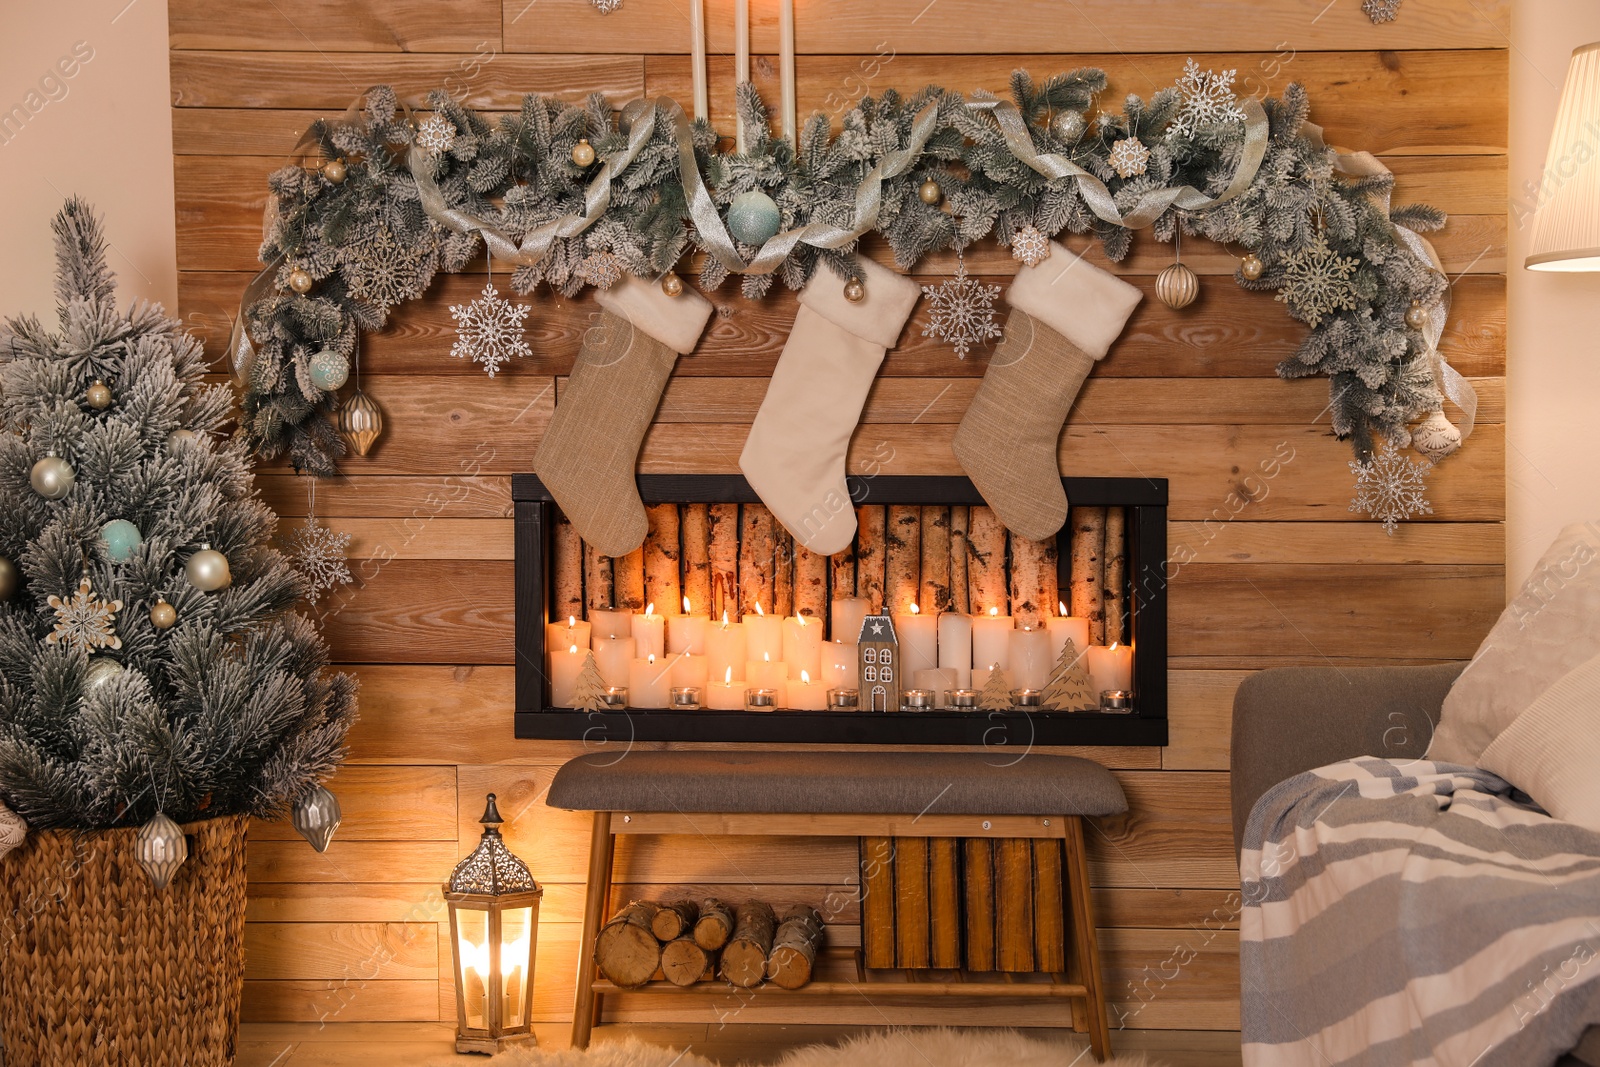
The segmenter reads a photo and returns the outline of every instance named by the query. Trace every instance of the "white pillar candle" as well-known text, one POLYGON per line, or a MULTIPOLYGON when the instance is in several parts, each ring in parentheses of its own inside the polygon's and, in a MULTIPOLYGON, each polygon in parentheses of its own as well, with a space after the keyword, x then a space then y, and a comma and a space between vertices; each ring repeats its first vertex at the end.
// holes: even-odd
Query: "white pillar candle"
POLYGON ((917 604, 911 604, 909 613, 893 614, 892 620, 899 646, 902 671, 908 677, 921 670, 930 670, 938 667, 938 620, 934 614, 922 615, 917 604))
POLYGON ((1114 643, 1110 647, 1092 646, 1088 649, 1087 662, 1092 688, 1097 698, 1102 691, 1113 690, 1132 691, 1133 651, 1131 647, 1114 643))
POLYGON ((745 667, 745 683, 747 688, 771 688, 781 691, 787 679, 787 669, 782 660, 763 659, 759 660, 747 660, 745 667))
POLYGON ((797 106, 795 60, 795 25, 794 0, 780 0, 780 73, 782 128, 783 136, 792 143, 796 143, 797 123, 797 106))
POLYGON ((1066 643, 1070 638, 1076 649, 1082 650, 1089 647, 1089 622, 1088 618, 1068 616, 1065 604, 1059 602, 1060 616, 1047 618, 1045 622, 1046 629, 1050 636, 1050 641, 1052 664, 1059 657, 1066 643))
POLYGON ((697 655, 705 654, 705 637, 710 624, 709 616, 692 614, 690 600, 685 596, 682 601, 683 615, 669 617, 666 622, 666 652, 671 653, 693 653, 697 655))
POLYGON ((627 612, 595 609, 589 612, 589 620, 592 625, 592 638, 611 637, 631 637, 633 613, 627 612))
POLYGON ((704 5, 704 0, 690 0, 690 21, 693 101, 695 119, 707 119, 709 114, 704 5))
POLYGON ((704 688, 710 675, 710 666, 707 656, 686 653, 669 654, 671 674, 671 686, 676 687, 694 686, 704 688))
POLYGON ((947 694, 950 690, 963 687, 958 684, 957 670, 952 668, 918 670, 913 677, 914 688, 927 690, 933 693, 936 709, 948 707, 947 694))
POLYGON ((938 616, 938 668, 953 668, 964 674, 970 671, 973 661, 972 641, 973 627, 971 616, 957 613, 945 613, 938 616))
POLYGON ((1004 667, 1008 666, 1010 635, 1015 628, 1012 616, 1000 615, 998 608, 990 608, 987 613, 975 616, 972 621, 972 663, 974 667, 1004 667))
POLYGON ((654 613, 654 603, 648 605, 645 613, 631 616, 631 634, 635 640, 637 657, 647 657, 652 656, 658 659, 664 658, 665 650, 665 618, 654 613))
POLYGON ((628 675, 629 703, 630 708, 663 709, 668 706, 671 684, 671 667, 651 654, 645 658, 631 659, 628 675))
POLYGON ((711 710, 725 710, 742 711, 744 707, 744 692, 747 684, 741 679, 733 679, 731 668, 724 672, 723 680, 708 683, 706 690, 705 707, 711 710))
POLYGON ((808 671, 802 670, 798 679, 788 680, 786 687, 786 702, 781 705, 791 710, 821 711, 826 709, 826 695, 828 686, 819 681, 808 671))
POLYGON ((801 671, 807 671, 812 678, 820 678, 820 661, 824 627, 820 621, 797 615, 783 620, 782 629, 782 659, 787 664, 788 674, 791 679, 799 677, 801 671))
POLYGON ((822 648, 820 676, 827 688, 859 689, 859 645, 854 642, 826 642, 822 648))
POLYGON ((974 667, 970 673, 970 686, 964 688, 970 688, 981 694, 995 668, 989 667, 980 668, 974 667))
POLYGON ((546 649, 565 650, 575 646, 584 651, 590 647, 592 628, 589 622, 569 616, 566 620, 546 624, 546 649))
MULTIPOLYGON (((749 0, 735 0, 735 75, 736 85, 750 81, 750 25, 749 0)), ((736 122, 736 148, 739 153, 746 152, 746 140, 743 125, 736 122)))
POLYGON ((1047 631, 1027 628, 1010 632, 1007 672, 1015 688, 1028 689, 1042 689, 1046 684, 1053 661, 1050 655, 1050 636, 1047 631))
POLYGON ((594 637, 593 649, 597 666, 606 685, 616 687, 627 686, 629 682, 629 671, 631 663, 635 656, 635 643, 633 637, 594 637))
POLYGON ((831 604, 831 640, 836 642, 851 643, 858 642, 863 621, 868 612, 869 602, 864 598, 851 597, 834 599, 831 604))
POLYGON ((742 615, 746 645, 746 656, 748 660, 762 660, 781 661, 783 652, 782 635, 783 619, 777 616, 765 616, 758 603, 756 613, 742 615))
POLYGON ((745 629, 741 623, 730 624, 725 613, 723 619, 719 624, 708 629, 705 642, 706 654, 711 678, 718 677, 731 668, 731 679, 743 679, 745 664, 748 657, 745 629))
POLYGON ((548 673, 551 683, 551 707, 572 708, 575 701, 575 683, 589 653, 587 649, 573 644, 564 649, 554 650, 547 654, 548 673))

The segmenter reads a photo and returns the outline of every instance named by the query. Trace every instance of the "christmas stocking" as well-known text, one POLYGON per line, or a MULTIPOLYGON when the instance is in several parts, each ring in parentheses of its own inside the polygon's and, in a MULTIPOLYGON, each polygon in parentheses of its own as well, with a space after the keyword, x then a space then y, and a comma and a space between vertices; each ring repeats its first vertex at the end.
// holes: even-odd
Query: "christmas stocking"
POLYGON ((674 298, 655 284, 630 277, 596 295, 603 310, 598 324, 589 330, 566 388, 534 459, 534 469, 584 540, 605 556, 623 556, 642 545, 648 530, 648 519, 637 489, 635 470, 639 449, 678 355, 692 352, 711 313, 711 303, 687 288, 674 298))
POLYGON ((740 458, 740 467, 754 490, 793 537, 815 553, 828 556, 848 548, 856 531, 855 511, 846 480, 846 450, 873 380, 889 347, 894 345, 918 298, 918 284, 866 259, 861 259, 864 295, 855 303, 844 297, 844 283, 829 271, 819 269, 799 296, 800 308, 740 458))
POLYGON ((1095 362, 1104 357, 1143 295, 1140 291, 1052 241, 1050 256, 1035 266, 1020 269, 1006 296, 1013 309, 1001 340, 952 445, 958 461, 1004 525, 1016 535, 1035 542, 1051 539, 1067 520, 1068 503, 1061 484, 1057 456, 1058 441, 1069 410, 1095 362))

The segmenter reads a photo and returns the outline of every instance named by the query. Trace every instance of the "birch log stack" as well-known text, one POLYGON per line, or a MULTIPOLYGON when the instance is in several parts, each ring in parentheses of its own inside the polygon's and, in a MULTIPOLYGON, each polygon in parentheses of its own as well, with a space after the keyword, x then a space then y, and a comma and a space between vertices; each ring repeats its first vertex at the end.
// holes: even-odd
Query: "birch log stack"
POLYGON ((702 948, 708 951, 717 951, 723 948, 733 933, 735 919, 733 908, 719 899, 707 898, 699 903, 699 916, 693 928, 694 941, 702 948))
POLYGON ((951 570, 950 507, 923 507, 921 519, 921 532, 920 591, 918 601, 923 613, 938 613, 952 611, 951 570))
POLYGON ((1105 645, 1104 582, 1104 563, 1106 520, 1106 509, 1102 507, 1080 507, 1073 509, 1069 520, 1071 527, 1071 615, 1089 620, 1090 642, 1095 645, 1105 645))
POLYGON ((720 975, 730 983, 741 988, 748 988, 759 984, 765 978, 767 959, 771 952, 776 930, 776 915, 771 905, 757 900, 738 904, 733 935, 723 949, 720 964, 720 975))
POLYGON ((970 605, 972 614, 990 614, 993 608, 1001 615, 1009 614, 1008 582, 1006 563, 1006 531, 992 510, 986 507, 973 507, 970 511, 968 538, 970 542, 969 567, 970 605))
POLYGON ((682 596, 688 599, 691 611, 709 615, 712 606, 710 552, 709 504, 690 504, 685 507, 680 524, 682 543, 683 572, 681 585, 682 596))
POLYGON ((657 939, 663 942, 669 942, 692 932, 699 915, 699 908, 693 901, 684 900, 661 903, 652 919, 651 928, 657 939))
POLYGON ((921 535, 921 508, 913 506, 894 505, 888 508, 885 541, 885 585, 883 607, 885 612, 891 614, 908 612, 911 605, 918 602, 920 595, 921 535))
POLYGON ((777 930, 766 966, 766 977, 782 988, 792 990, 801 988, 812 980, 817 954, 823 940, 824 926, 820 912, 807 904, 787 910, 777 930))
POLYGON ((658 615, 677 615, 681 613, 681 573, 680 518, 677 504, 661 504, 648 508, 649 530, 643 548, 643 597, 647 605, 653 604, 658 615))
POLYGON ((713 954, 698 945, 691 935, 670 940, 663 946, 661 952, 661 971, 666 980, 677 986, 689 987, 707 977, 712 967, 713 954))
POLYGON ((712 606, 709 613, 711 618, 720 619, 726 613, 732 622, 737 623, 741 614, 738 586, 739 546, 739 506, 735 504, 710 504, 708 511, 709 535, 709 561, 712 583, 712 606))
POLYGON ((949 610, 962 614, 970 613, 971 605, 968 581, 970 550, 968 535, 970 516, 970 508, 962 506, 950 508, 949 550, 950 554, 949 581, 951 605, 949 610))
POLYGON ((614 602, 613 563, 611 558, 600 555, 586 541, 583 545, 584 585, 586 602, 589 610, 611 610, 614 602))
POLYGON ((740 614, 754 614, 758 603, 767 614, 774 612, 773 562, 774 552, 774 520, 769 510, 759 505, 747 504, 742 507, 739 531, 738 558, 738 582, 740 614))
POLYGON ((1011 561, 1011 612, 1018 628, 1038 629, 1043 627, 1045 619, 1053 614, 1058 600, 1058 554, 1055 541, 1037 542, 1014 536, 1010 539, 1011 561))
POLYGON ((848 548, 829 558, 831 597, 837 599, 854 597, 856 593, 856 548, 853 542, 848 548))
POLYGON ((869 611, 876 613, 883 610, 885 587, 885 534, 886 514, 884 506, 868 506, 858 508, 858 523, 856 561, 856 596, 866 600, 869 611))
POLYGON ((1124 621, 1127 602, 1125 589, 1127 556, 1126 533, 1126 509, 1119 507, 1107 508, 1104 555, 1105 560, 1103 593, 1105 624, 1105 644, 1125 642, 1124 621))
POLYGON ((642 614, 647 604, 644 594, 644 553, 642 547, 624 556, 616 557, 612 560, 614 588, 614 606, 616 610, 642 614))
POLYGON ((584 547, 576 529, 564 515, 558 515, 555 525, 552 562, 553 584, 552 618, 556 620, 568 618, 581 618, 585 617, 584 582, 584 547))
POLYGON ((795 615, 794 584, 794 544, 792 536, 785 528, 775 523, 773 537, 773 599, 770 611, 781 616, 795 615))
POLYGON ((594 948, 595 960, 601 974, 620 988, 635 988, 643 985, 653 977, 661 961, 661 946, 652 929, 659 905, 645 901, 634 901, 619 911, 601 928, 594 948))
POLYGON ((820 620, 826 617, 829 599, 828 558, 812 551, 797 543, 794 547, 794 613, 800 615, 820 620))

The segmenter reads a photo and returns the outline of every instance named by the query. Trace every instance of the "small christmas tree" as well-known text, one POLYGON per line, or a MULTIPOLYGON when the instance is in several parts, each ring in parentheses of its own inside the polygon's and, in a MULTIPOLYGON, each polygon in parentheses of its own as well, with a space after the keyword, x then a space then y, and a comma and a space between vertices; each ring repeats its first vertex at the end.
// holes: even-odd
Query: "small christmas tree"
POLYGON ((598 669, 592 650, 586 654, 585 660, 575 681, 574 686, 573 704, 576 709, 590 712, 600 710, 606 706, 603 699, 607 686, 598 669))
POLYGON ((996 667, 991 672, 979 696, 979 709, 986 711, 1010 711, 1013 706, 1010 681, 1003 668, 996 667))
POLYGON ((1065 643, 1042 694, 1042 702, 1046 707, 1056 710, 1098 710, 1099 703, 1088 674, 1081 664, 1083 655, 1078 652, 1074 641, 1069 636, 1065 643))
POLYGON ((0 326, 0 580, 0 634, 0 799, 36 829, 95 829, 144 824, 161 811, 178 822, 229 815, 280 817, 337 768, 356 705, 353 678, 326 672, 326 649, 311 623, 290 611, 304 590, 302 580, 269 542, 277 519, 254 491, 245 445, 216 435, 232 416, 231 390, 203 382, 208 368, 201 346, 157 307, 143 302, 119 314, 99 223, 76 198, 55 219, 59 329, 50 331, 31 315, 0 326))

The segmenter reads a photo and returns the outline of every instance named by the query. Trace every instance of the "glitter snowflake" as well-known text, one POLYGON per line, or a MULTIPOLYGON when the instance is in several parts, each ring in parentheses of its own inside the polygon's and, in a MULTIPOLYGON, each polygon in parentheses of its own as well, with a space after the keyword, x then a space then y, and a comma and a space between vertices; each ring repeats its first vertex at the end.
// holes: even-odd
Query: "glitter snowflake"
POLYGON ((402 246, 385 226, 375 230, 366 240, 355 243, 344 264, 352 297, 387 310, 421 294, 421 257, 402 246))
POLYGON ((622 0, 590 0, 594 7, 602 14, 609 14, 617 10, 621 5, 622 0))
POLYGON ((1424 495, 1424 482, 1432 466, 1401 455, 1393 443, 1388 441, 1371 461, 1364 463, 1350 461, 1349 466, 1356 479, 1356 494, 1348 510, 1369 515, 1374 519, 1381 520, 1387 533, 1393 536, 1400 521, 1406 521, 1416 516, 1434 514, 1424 495))
POLYGON ((1202 71, 1192 58, 1185 63, 1183 76, 1176 84, 1182 99, 1182 105, 1168 132, 1173 135, 1192 136, 1200 126, 1215 125, 1245 120, 1244 112, 1239 108, 1233 86, 1236 70, 1229 69, 1222 72, 1202 71))
POLYGON ((1294 314, 1313 328, 1318 327, 1324 316, 1341 309, 1349 310, 1355 308, 1355 294, 1350 280, 1359 265, 1356 259, 1338 255, 1328 244, 1325 237, 1319 233, 1308 247, 1288 254, 1285 258, 1285 281, 1275 299, 1286 303, 1294 314))
POLYGON ((609 289, 623 277, 624 271, 621 259, 610 251, 600 251, 585 257, 576 268, 577 275, 585 282, 599 289, 609 289))
POLYGON ((1050 255, 1049 241, 1042 232, 1030 223, 1024 226, 1013 236, 1011 250, 1013 258, 1024 263, 1030 267, 1036 266, 1050 255))
POLYGON ((984 285, 969 278, 962 260, 955 277, 936 286, 922 286, 923 293, 930 301, 931 315, 922 335, 951 343, 958 358, 964 359, 972 345, 1001 335, 1000 327, 996 324, 994 303, 1001 293, 1000 287, 984 285))
POLYGON ((1150 151, 1139 139, 1130 137, 1115 142, 1108 156, 1108 161, 1119 176, 1126 179, 1145 173, 1150 156, 1150 151))
POLYGON ((48 644, 65 643, 86 653, 99 648, 121 649, 122 643, 114 631, 115 615, 123 606, 121 600, 101 601, 94 595, 89 577, 84 575, 74 596, 68 599, 52 596, 46 602, 55 612, 57 619, 53 632, 45 637, 48 644))
POLYGON ((443 115, 433 114, 417 126, 416 143, 435 157, 450 151, 457 137, 456 125, 443 115))
POLYGON ((1363 0, 1362 9, 1367 15, 1372 23, 1377 24, 1391 22, 1396 18, 1400 5, 1400 0, 1363 0))
POLYGON ((456 321, 457 337, 450 354, 457 358, 469 358, 483 364, 489 376, 494 377, 501 364, 513 357, 531 357, 531 348, 523 338, 524 320, 529 312, 528 306, 510 302, 501 298, 491 282, 485 288, 480 297, 466 305, 450 305, 450 311, 456 321))
POLYGON ((302 527, 294 531, 286 544, 287 553, 308 584, 307 599, 314 604, 324 592, 329 592, 353 580, 347 562, 351 534, 335 531, 319 523, 312 515, 302 527))

